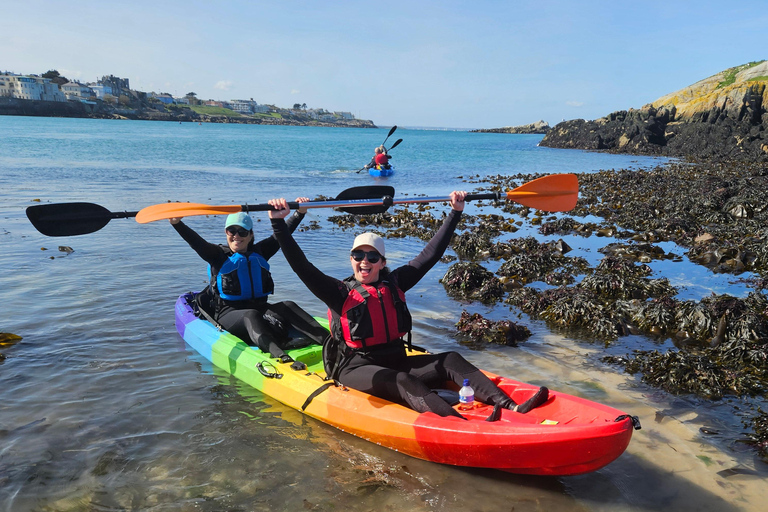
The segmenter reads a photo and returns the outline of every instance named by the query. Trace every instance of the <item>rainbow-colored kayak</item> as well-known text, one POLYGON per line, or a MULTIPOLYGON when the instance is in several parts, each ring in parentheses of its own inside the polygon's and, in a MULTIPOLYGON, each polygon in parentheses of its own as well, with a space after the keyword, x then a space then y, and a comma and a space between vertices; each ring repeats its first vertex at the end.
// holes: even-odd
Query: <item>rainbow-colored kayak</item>
MULTIPOLYGON (((177 330, 186 342, 215 365, 255 388, 287 405, 343 431, 420 459, 460 466, 491 468, 517 473, 545 475, 575 475, 597 470, 619 457, 629 444, 636 420, 616 409, 566 394, 551 391, 548 402, 525 415, 504 409, 498 422, 485 421, 492 411, 490 406, 479 404, 472 410, 461 412, 468 419, 444 418, 431 413, 419 413, 408 408, 355 390, 337 386, 324 380, 321 346, 315 345, 288 351, 294 360, 304 363, 308 368, 297 370, 289 363, 281 363, 225 331, 219 331, 209 322, 194 315, 193 296, 190 292, 178 298, 175 310, 177 330)), ((518 403, 522 403, 539 388, 487 373, 496 383, 518 403)))

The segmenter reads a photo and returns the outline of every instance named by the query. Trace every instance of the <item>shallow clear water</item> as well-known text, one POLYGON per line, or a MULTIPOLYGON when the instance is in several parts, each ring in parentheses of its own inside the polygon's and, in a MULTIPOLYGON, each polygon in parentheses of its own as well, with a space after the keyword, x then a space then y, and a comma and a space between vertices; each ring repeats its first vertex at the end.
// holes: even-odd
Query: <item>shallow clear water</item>
MULTIPOLYGON (((383 141, 388 130, 370 130, 35 118, 0 116, 0 270, 1 331, 24 336, 20 343, 0 347, 0 389, 0 511, 10 510, 557 510, 755 510, 766 500, 765 469, 742 445, 699 432, 702 425, 732 432, 741 428, 727 406, 665 395, 598 363, 600 348, 552 333, 543 323, 529 320, 501 305, 459 304, 449 299, 438 281, 449 265, 439 264, 409 295, 419 343, 432 350, 457 349, 482 368, 602 402, 640 416, 643 423, 623 457, 596 473, 570 478, 529 477, 441 466, 413 459, 349 436, 301 415, 223 374, 186 346, 174 329, 173 304, 178 294, 205 286, 206 266, 164 221, 145 225, 117 218, 95 234, 50 239, 37 232, 25 217, 25 208, 39 202, 93 202, 117 212, 172 200, 219 204, 264 202, 274 196, 333 196, 351 186, 387 183, 395 187, 398 195, 447 195, 451 190, 469 188, 461 177, 524 173, 588 172, 600 169, 651 167, 661 160, 536 147, 541 137, 398 129, 388 142, 404 139, 392 152, 396 175, 383 181, 355 171, 369 160, 372 149, 383 141), (462 309, 497 318, 508 317, 529 326, 534 335, 519 348, 495 347, 475 352, 457 344, 450 335, 462 309)), ((298 233, 299 242, 317 266, 333 276, 350 272, 344 252, 355 231, 344 231, 327 221, 328 211, 312 210, 305 221, 318 220, 321 229, 298 233)), ((682 287, 682 298, 699 298, 711 292, 746 293, 733 277, 712 275, 688 263, 653 263, 654 270, 682 287)), ((272 261, 278 300, 291 298, 315 314, 325 313, 277 255, 272 261)), ((391 265, 407 260, 424 245, 417 239, 388 240, 391 265)), ((194 217, 188 223, 209 240, 224 239, 221 217, 194 217)), ((564 237, 577 253, 596 263, 605 240, 564 237)), ((623 337, 611 350, 623 354, 637 347, 666 346, 638 336, 623 337)), ((268 235, 267 215, 254 214, 257 232, 268 235)), ((470 205, 467 213, 492 212, 470 205)))

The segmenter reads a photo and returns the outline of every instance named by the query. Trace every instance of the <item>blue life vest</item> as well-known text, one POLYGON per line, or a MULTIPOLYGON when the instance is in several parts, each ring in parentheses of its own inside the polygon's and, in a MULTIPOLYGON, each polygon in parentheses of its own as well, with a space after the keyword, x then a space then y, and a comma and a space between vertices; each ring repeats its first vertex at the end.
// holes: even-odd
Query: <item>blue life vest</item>
POLYGON ((233 253, 222 266, 217 275, 213 278, 210 265, 208 271, 212 286, 217 290, 220 297, 225 300, 234 301, 261 299, 274 292, 274 284, 269 271, 269 264, 264 257, 256 253, 251 253, 246 256, 239 253, 233 253))

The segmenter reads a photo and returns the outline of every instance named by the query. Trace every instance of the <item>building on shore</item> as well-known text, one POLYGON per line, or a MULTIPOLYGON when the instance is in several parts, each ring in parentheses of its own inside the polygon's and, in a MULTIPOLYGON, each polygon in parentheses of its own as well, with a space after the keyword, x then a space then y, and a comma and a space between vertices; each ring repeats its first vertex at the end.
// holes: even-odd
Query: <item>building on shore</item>
POLYGON ((269 112, 270 108, 266 105, 260 105, 252 99, 248 100, 241 100, 233 99, 228 102, 229 108, 236 112, 244 114, 263 113, 269 112))
POLYGON ((97 97, 94 91, 88 86, 75 81, 71 81, 62 85, 61 89, 67 100, 82 101, 92 101, 97 97))
POLYGON ((24 75, 0 74, 0 97, 8 97, 29 100, 56 101, 63 102, 67 99, 58 86, 49 79, 40 77, 35 75, 24 75))
POLYGON ((94 93, 99 100, 104 100, 105 95, 110 95, 114 96, 111 86, 99 84, 98 82, 94 83, 95 82, 90 82, 86 84, 94 93))
POLYGON ((125 78, 120 78, 112 75, 108 75, 102 77, 98 82, 99 84, 110 87, 112 91, 111 94, 119 98, 122 94, 127 94, 130 92, 129 79, 125 78))

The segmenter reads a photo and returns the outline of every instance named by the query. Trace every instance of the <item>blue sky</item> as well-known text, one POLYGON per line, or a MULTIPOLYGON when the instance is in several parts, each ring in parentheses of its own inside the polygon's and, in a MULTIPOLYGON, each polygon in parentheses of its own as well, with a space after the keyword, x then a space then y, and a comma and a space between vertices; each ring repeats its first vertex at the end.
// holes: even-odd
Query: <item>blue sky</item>
POLYGON ((381 125, 482 128, 527 124, 542 119, 553 125, 564 119, 595 119, 617 110, 636 108, 727 68, 768 57, 768 5, 765 0, 697 1, 526 1, 522 0, 326 1, 151 1, 111 2, 84 0, 73 2, 38 0, 31 2, 4 2, 0 16, 0 70, 39 74, 54 68, 70 79, 94 81, 107 73, 130 79, 131 88, 182 95, 193 91, 202 99, 249 99, 284 107, 305 102, 308 107, 347 111, 381 125))

